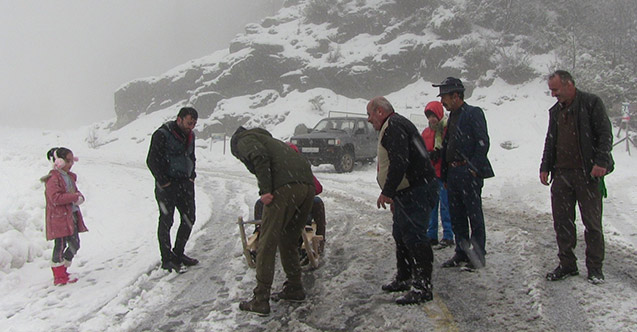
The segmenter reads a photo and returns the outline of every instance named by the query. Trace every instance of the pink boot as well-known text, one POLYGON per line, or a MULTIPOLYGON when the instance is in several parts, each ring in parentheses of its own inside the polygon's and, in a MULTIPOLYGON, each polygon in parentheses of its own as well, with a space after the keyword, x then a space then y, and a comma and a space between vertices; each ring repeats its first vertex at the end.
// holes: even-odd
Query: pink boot
POLYGON ((67 271, 67 267, 65 264, 63 267, 64 274, 65 274, 67 279, 67 283, 74 283, 78 281, 78 278, 72 277, 70 275, 67 271))
POLYGON ((65 268, 62 264, 61 266, 56 266, 52 267, 52 269, 54 277, 54 285, 56 286, 61 285, 65 285, 68 281, 68 277, 65 272, 65 268))
POLYGON ((78 279, 76 278, 69 278, 69 275, 66 270, 66 266, 62 265, 58 266, 52 267, 52 269, 54 277, 54 285, 64 285, 68 283, 74 283, 78 281, 78 279))

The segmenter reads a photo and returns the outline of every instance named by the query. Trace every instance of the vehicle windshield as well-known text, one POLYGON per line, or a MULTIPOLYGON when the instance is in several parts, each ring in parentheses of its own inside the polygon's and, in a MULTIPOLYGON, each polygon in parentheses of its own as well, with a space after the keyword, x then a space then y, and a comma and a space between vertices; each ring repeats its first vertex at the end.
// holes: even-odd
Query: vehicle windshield
POLYGON ((345 131, 351 133, 355 127, 355 119, 350 120, 346 119, 323 119, 314 127, 313 131, 331 131, 329 130, 345 131))

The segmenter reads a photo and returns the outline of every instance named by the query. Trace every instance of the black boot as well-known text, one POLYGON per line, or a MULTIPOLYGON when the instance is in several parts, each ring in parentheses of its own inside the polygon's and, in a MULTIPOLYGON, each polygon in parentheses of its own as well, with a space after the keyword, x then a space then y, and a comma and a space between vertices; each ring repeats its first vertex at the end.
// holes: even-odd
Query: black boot
POLYGON ((406 291, 410 289, 411 287, 411 279, 403 280, 393 279, 390 283, 383 285, 382 286, 382 290, 388 292, 397 292, 406 291))
POLYGON ((406 305, 422 303, 430 301, 433 299, 433 287, 429 280, 424 280, 420 281, 415 281, 413 285, 411 290, 406 294, 396 299, 396 303, 400 305, 406 305))
POLYGON ((187 256, 182 252, 180 253, 176 251, 173 248, 173 253, 176 258, 182 265, 187 266, 193 266, 198 264, 199 262, 198 260, 187 256))

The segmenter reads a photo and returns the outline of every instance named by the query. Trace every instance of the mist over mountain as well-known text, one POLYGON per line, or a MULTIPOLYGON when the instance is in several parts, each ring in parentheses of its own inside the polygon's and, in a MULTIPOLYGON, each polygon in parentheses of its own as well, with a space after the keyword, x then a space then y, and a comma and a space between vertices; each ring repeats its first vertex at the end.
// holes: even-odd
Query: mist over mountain
MULTIPOLYGON (((249 123, 265 126, 275 125, 294 109, 265 112, 260 111, 290 94, 327 89, 339 100, 338 107, 357 105, 374 96, 396 92, 417 81, 438 82, 448 76, 457 76, 467 83, 469 96, 474 87, 489 87, 498 79, 512 85, 522 84, 559 68, 572 71, 579 87, 599 94, 610 109, 622 101, 637 99, 637 1, 613 0, 601 3, 592 0, 524 1, 500 0, 287 0, 277 14, 245 27, 245 32, 236 36, 225 50, 189 62, 158 76, 128 82, 115 92, 115 110, 117 118, 111 129, 121 128, 144 114, 191 105, 200 112, 202 138, 221 132, 231 133, 238 125, 249 123), (239 97, 249 97, 250 105, 233 105, 231 101, 239 97)), ((317 93, 303 94, 308 110, 323 114, 331 105, 325 105, 325 94, 317 93)), ((426 100, 413 101, 404 101, 405 107, 418 107, 426 100)))

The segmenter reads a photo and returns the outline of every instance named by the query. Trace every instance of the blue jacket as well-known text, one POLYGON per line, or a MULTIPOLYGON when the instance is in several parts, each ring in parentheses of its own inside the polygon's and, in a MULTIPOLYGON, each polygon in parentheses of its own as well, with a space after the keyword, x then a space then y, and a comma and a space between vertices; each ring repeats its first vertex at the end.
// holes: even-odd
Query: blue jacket
POLYGON ((441 171, 441 179, 446 183, 449 163, 455 160, 446 160, 447 150, 449 144, 449 140, 454 138, 457 154, 461 159, 455 161, 466 161, 469 168, 476 172, 477 176, 481 178, 489 178, 495 176, 492 167, 487 157, 490 144, 489 139, 486 120, 484 113, 481 108, 468 105, 465 103, 460 107, 461 111, 460 117, 455 124, 455 130, 449 126, 443 142, 442 152, 443 160, 441 171))

